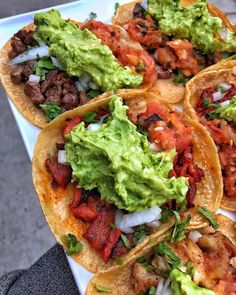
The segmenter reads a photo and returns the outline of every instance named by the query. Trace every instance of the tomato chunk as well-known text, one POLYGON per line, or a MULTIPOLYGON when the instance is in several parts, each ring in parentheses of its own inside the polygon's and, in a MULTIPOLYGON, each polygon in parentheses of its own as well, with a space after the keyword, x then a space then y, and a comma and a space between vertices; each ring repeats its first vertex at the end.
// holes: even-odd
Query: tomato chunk
POLYGON ((69 122, 68 122, 63 130, 63 137, 65 138, 66 135, 70 134, 74 127, 80 123, 81 122, 81 118, 78 116, 73 117, 69 122))

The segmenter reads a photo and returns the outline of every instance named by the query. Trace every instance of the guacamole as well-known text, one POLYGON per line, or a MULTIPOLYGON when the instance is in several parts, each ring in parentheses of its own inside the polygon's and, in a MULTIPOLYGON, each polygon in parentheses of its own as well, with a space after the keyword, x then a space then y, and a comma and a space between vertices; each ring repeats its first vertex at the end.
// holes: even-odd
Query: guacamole
POLYGON ((128 67, 124 68, 120 66, 109 47, 102 45, 99 39, 87 29, 81 30, 74 24, 61 18, 61 17, 58 11, 52 9, 45 13, 39 13, 35 15, 34 21, 37 27, 35 37, 38 40, 44 41, 49 47, 49 51, 51 55, 57 57, 64 67, 68 75, 80 77, 83 74, 88 74, 97 85, 101 87, 103 91, 114 90, 125 87, 138 87, 142 82, 142 76, 135 73, 128 67))
POLYGON ((227 105, 218 107, 218 108, 210 113, 210 117, 211 117, 214 119, 219 119, 236 122, 236 96, 233 96, 233 97, 227 105))
POLYGON ((212 291, 198 286, 194 283, 189 275, 184 273, 177 269, 173 269, 170 273, 171 284, 171 288, 174 294, 177 295, 213 295, 216 293, 212 291))
POLYGON ((110 115, 107 123, 101 125, 100 129, 96 131, 90 131, 85 128, 84 122, 78 124, 67 137, 68 140, 65 145, 66 156, 67 162, 72 166, 72 175, 73 179, 79 182, 79 186, 88 190, 97 188, 101 195, 101 198, 121 209, 125 209, 131 212, 143 210, 153 206, 163 204, 166 200, 175 199, 180 203, 184 201, 188 189, 187 178, 183 177, 169 179, 168 175, 173 166, 172 162, 176 153, 173 150, 167 153, 163 152, 157 153, 151 151, 147 137, 137 132, 137 128, 128 118, 126 113, 127 107, 123 106, 121 98, 114 96, 110 101, 109 105, 110 115))
POLYGON ((195 48, 207 53, 218 51, 225 51, 234 52, 236 47, 236 35, 229 30, 223 27, 222 21, 220 18, 211 16, 207 7, 207 0, 198 0, 193 4, 187 7, 180 7, 180 0, 148 0, 148 12, 153 18, 157 20, 160 31, 169 35, 171 35, 177 38, 186 38, 192 43, 195 48), (226 40, 221 40, 220 33, 224 28, 226 35, 226 40))

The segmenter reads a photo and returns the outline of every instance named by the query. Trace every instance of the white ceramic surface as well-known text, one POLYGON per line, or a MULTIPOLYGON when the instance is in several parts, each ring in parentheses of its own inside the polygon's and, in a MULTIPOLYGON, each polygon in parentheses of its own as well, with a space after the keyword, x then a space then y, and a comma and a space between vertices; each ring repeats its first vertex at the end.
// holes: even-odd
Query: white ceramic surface
MULTIPOLYGON (((97 13, 97 19, 101 20, 107 23, 111 21, 111 17, 113 16, 115 3, 118 2, 122 4, 130 1, 128 0, 82 0, 54 7, 58 9, 64 18, 70 18, 81 21, 85 21, 91 12, 97 13)), ((32 161, 33 151, 37 136, 40 130, 25 119, 18 111, 10 100, 9 101, 10 105, 22 137, 28 154, 32 161)), ((7 40, 15 33, 24 26, 33 21, 33 16, 35 12, 30 12, 28 13, 3 19, 0 20, 0 47, 2 47, 7 40)), ((82 295, 85 294, 86 287, 93 274, 89 272, 71 258, 67 257, 70 266, 75 280, 79 290, 82 295)), ((236 215, 221 209, 217 211, 236 221, 236 215)), ((40 11, 46 11, 50 8, 48 8, 40 11)))

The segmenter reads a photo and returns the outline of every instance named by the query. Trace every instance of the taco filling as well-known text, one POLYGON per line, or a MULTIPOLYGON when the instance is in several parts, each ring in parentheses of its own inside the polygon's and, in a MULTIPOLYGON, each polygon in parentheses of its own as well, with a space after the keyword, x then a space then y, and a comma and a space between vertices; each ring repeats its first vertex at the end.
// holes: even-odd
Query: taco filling
POLYGON ((69 207, 70 212, 78 219, 86 222, 87 228, 83 236, 93 248, 99 252, 106 263, 111 258, 115 258, 127 252, 153 233, 160 224, 161 212, 165 207, 176 210, 194 206, 194 200, 197 190, 197 184, 202 180, 204 173, 194 162, 192 151, 193 147, 192 136, 194 129, 186 124, 179 114, 170 110, 162 104, 155 102, 148 103, 146 111, 134 112, 130 106, 129 112, 119 96, 113 96, 110 101, 108 107, 87 113, 82 117, 76 116, 67 122, 63 130, 64 141, 56 144, 57 151, 46 160, 45 165, 52 178, 52 188, 56 190, 58 186, 65 188, 71 181, 74 186, 74 198, 69 207))
POLYGON ((197 113, 200 118, 200 122, 207 128, 217 147, 222 170, 224 185, 224 195, 229 198, 234 199, 236 198, 236 85, 232 83, 228 83, 224 82, 219 84, 215 88, 211 87, 206 89, 202 92, 199 100, 195 108, 197 113))
POLYGON ((187 7, 183 6, 184 1, 149 0, 135 4, 132 11, 132 15, 128 20, 122 17, 125 12, 126 6, 118 8, 118 13, 113 22, 122 25, 129 34, 132 40, 139 42, 142 46, 155 60, 158 79, 167 79, 172 78, 175 84, 184 84, 201 70, 217 62, 235 52, 236 38, 234 32, 224 26, 222 20, 218 17, 213 17, 209 12, 206 0, 198 0, 193 4, 188 3, 187 7))
POLYGON ((164 241, 155 246, 151 254, 139 257, 132 265, 132 272, 131 283, 134 290, 137 294, 176 294, 183 295, 192 294, 211 295, 215 294, 220 295, 228 295, 235 294, 236 290, 236 267, 235 262, 236 248, 228 238, 219 231, 215 231, 211 228, 203 228, 202 230, 189 232, 184 240, 175 243, 164 241))
POLYGON ((13 84, 25 83, 25 93, 32 101, 35 106, 42 109, 45 112, 47 120, 50 121, 63 112, 74 108, 87 102, 91 99, 106 91, 115 91, 122 88, 135 88, 142 84, 152 83, 156 79, 153 60, 138 44, 129 47, 129 43, 121 33, 120 29, 115 26, 109 26, 99 22, 93 21, 89 21, 80 28, 73 22, 62 19, 59 13, 55 10, 51 10, 45 13, 39 13, 35 15, 34 21, 36 28, 31 30, 23 29, 16 33, 11 40, 11 50, 9 54, 11 70, 10 74, 13 84))

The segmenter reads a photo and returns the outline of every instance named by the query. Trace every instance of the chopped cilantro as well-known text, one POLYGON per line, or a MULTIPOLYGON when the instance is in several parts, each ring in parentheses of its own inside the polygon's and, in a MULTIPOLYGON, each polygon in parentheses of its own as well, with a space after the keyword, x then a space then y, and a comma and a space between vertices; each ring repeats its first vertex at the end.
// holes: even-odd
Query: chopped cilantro
POLYGON ((179 267, 181 263, 181 259, 177 256, 175 254, 172 249, 172 248, 169 247, 166 242, 162 242, 154 248, 156 254, 159 255, 164 256, 166 259, 168 263, 171 267, 173 270, 173 268, 177 268, 179 267))
POLYGON ((147 262, 146 258, 143 256, 140 257, 136 260, 140 263, 142 263, 142 264, 147 262))
POLYGON ((163 206, 162 208, 162 212, 161 219, 160 218, 161 223, 168 223, 171 218, 174 214, 173 211, 170 210, 167 206, 163 206))
POLYGON ((189 215, 185 218, 182 221, 179 214, 179 213, 175 211, 172 212, 175 214, 176 220, 174 224, 174 225, 171 236, 171 242, 175 242, 174 243, 182 240, 186 237, 185 234, 185 230, 187 226, 188 226, 190 222, 191 216, 189 215))
POLYGON ((116 225, 114 223, 110 223, 110 227, 113 229, 117 228, 116 227, 116 225))
POLYGON ((215 219, 215 213, 210 211, 203 207, 199 207, 198 210, 199 212, 209 220, 214 229, 218 229, 219 225, 215 219))
POLYGON ((195 271, 195 268, 192 262, 193 261, 189 261, 186 265, 186 269, 188 274, 189 274, 192 278, 195 271))
POLYGON ((203 108, 215 107, 216 108, 220 105, 216 104, 211 104, 209 98, 204 98, 203 103, 203 108))
POLYGON ((155 295, 156 294, 156 290, 158 290, 154 287, 151 287, 149 290, 148 294, 151 295, 155 295))
POLYGON ((94 284, 94 288, 99 292, 110 293, 113 291, 111 290, 113 289, 109 288, 96 284, 94 284))
POLYGON ((123 260, 119 257, 115 257, 115 259, 114 260, 117 265, 122 265, 123 264, 123 260))
POLYGON ((102 90, 98 89, 99 90, 90 89, 86 91, 86 95, 91 99, 103 93, 102 90))
POLYGON ((173 81, 175 85, 182 84, 186 85, 185 84, 190 80, 190 78, 185 76, 181 73, 177 73, 179 74, 175 74, 173 81))
POLYGON ((35 72, 37 76, 40 76, 41 80, 45 80, 45 75, 51 70, 57 69, 53 64, 50 58, 51 57, 43 57, 38 60, 34 67, 35 72))
POLYGON ((84 121, 88 123, 93 123, 96 116, 97 115, 96 112, 86 112, 84 116, 84 121))
POLYGON ((139 72, 143 72, 145 69, 146 68, 144 63, 141 59, 136 66, 136 70, 139 72))
POLYGON ((138 132, 146 136, 148 136, 148 131, 145 130, 141 125, 137 125, 136 128, 137 128, 137 132, 138 132))
POLYGON ((49 122, 51 121, 62 113, 62 111, 60 107, 54 102, 53 101, 47 104, 40 104, 40 106, 43 110, 45 114, 47 121, 49 122))
POLYGON ((92 11, 89 15, 89 19, 92 20, 97 18, 97 14, 93 12, 92 11))
POLYGON ((131 249, 131 247, 130 243, 125 234, 121 234, 121 238, 123 241, 126 248, 131 249))
POLYGON ((147 236, 147 232, 145 226, 146 225, 142 225, 138 226, 134 233, 133 238, 133 240, 136 246, 140 241, 141 239, 142 238, 147 236))
POLYGON ((117 1, 115 4, 115 15, 116 13, 116 12, 118 8, 120 5, 117 1))
POLYGON ((78 241, 76 237, 72 234, 68 234, 67 237, 68 247, 66 253, 66 254, 70 256, 76 254, 80 253, 83 248, 83 247, 82 243, 78 241))

